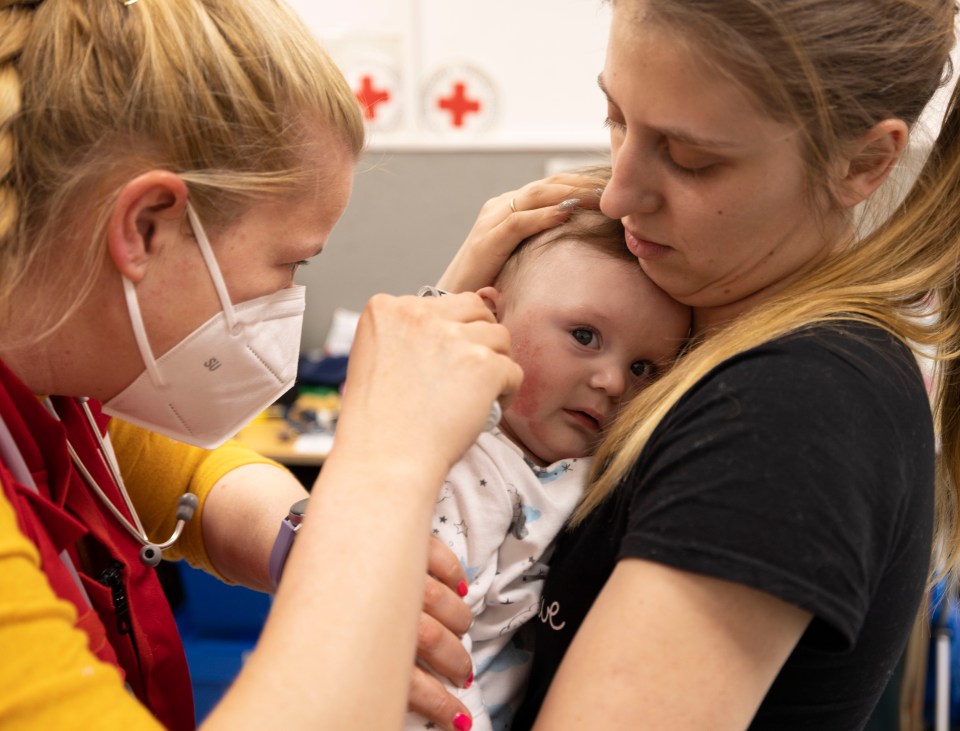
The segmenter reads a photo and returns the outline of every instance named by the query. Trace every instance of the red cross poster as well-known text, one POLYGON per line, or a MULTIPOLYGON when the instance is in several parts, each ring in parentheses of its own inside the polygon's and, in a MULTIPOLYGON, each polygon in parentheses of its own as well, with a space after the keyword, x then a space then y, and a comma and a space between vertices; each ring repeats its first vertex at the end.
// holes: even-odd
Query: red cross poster
POLYGON ((595 81, 602 67, 609 22, 610 6, 598 0, 566 0, 561 13, 555 0, 494 0, 473 4, 437 0, 353 0, 349 3, 311 0, 287 0, 341 67, 363 110, 372 148, 423 149, 605 149, 608 143, 603 124, 605 103, 595 81))

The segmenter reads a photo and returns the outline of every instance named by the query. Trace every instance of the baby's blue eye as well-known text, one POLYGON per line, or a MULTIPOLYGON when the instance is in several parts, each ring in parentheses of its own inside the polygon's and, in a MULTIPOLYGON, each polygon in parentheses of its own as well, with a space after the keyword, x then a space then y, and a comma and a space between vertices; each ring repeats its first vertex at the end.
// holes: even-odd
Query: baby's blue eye
POLYGON ((638 378, 651 377, 655 374, 655 366, 651 361, 643 360, 641 361, 637 361, 631 364, 630 368, 632 375, 638 378))
POLYGON ((571 334, 578 343, 584 346, 590 346, 596 339, 596 334, 591 330, 587 328, 576 328, 571 331, 571 334))

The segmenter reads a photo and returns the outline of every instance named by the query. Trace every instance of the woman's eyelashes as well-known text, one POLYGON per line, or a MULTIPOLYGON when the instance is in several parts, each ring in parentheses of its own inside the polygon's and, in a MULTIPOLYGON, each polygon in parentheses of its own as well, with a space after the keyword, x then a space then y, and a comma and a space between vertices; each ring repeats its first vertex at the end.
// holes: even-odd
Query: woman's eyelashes
MULTIPOLYGON (((717 163, 713 162, 680 162, 676 154, 671 152, 669 140, 665 139, 659 143, 660 154, 671 170, 683 176, 694 177, 702 175, 711 169, 717 163)), ((625 123, 608 116, 604 122, 604 127, 611 130, 611 134, 624 135, 627 128, 625 123)))
POLYGON ((664 154, 664 157, 670 167, 675 172, 683 176, 696 177, 702 175, 712 167, 712 164, 704 164, 686 165, 679 162, 672 156, 668 147, 664 154))
POLYGON ((626 131, 626 125, 622 122, 614 120, 612 117, 608 116, 604 119, 603 127, 610 130, 621 134, 626 131))
POLYGON ((694 177, 701 176, 717 165, 717 160, 699 151, 687 148, 684 144, 672 143, 669 138, 663 138, 659 143, 658 149, 660 156, 666 163, 669 169, 682 176, 694 177))

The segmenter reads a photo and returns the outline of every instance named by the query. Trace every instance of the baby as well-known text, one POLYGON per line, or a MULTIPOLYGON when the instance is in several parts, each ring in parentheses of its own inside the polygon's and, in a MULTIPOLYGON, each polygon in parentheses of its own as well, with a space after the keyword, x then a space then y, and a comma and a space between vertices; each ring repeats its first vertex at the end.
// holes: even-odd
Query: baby
MULTIPOLYGON (((495 284, 478 292, 512 336, 512 356, 524 369, 524 382, 496 429, 483 434, 448 475, 436 505, 432 531, 462 559, 470 586, 466 599, 476 619, 464 641, 474 660, 475 682, 467 689, 454 690, 473 713, 474 729, 507 729, 523 692, 531 653, 511 641, 516 630, 537 613, 551 545, 582 495, 591 456, 605 427, 614 419, 621 404, 659 375, 675 359, 690 329, 691 310, 671 299, 647 278, 635 257, 626 249, 622 225, 593 210, 579 209, 564 224, 524 241, 504 266, 495 284)), ((423 718, 409 714, 405 729, 432 728, 423 718)))

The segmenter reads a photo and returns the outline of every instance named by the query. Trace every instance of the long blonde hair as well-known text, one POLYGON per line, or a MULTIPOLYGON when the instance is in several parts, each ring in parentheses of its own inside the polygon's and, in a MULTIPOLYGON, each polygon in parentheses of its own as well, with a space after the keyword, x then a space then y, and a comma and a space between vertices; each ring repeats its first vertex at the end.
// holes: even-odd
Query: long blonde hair
MULTIPOLYGON (((939 362, 932 397, 936 429, 942 448, 938 458, 936 567, 954 566, 960 554, 960 361, 960 100, 955 89, 941 130, 927 161, 903 202, 873 231, 841 249, 800 281, 692 347, 672 371, 637 397, 623 413, 598 452, 591 486, 572 520, 579 523, 623 481, 658 424, 687 391, 717 365, 750 348, 819 323, 858 320, 877 324, 919 351, 934 353, 939 362)), ((643 22, 663 23, 736 79, 776 119, 792 119, 808 132, 805 155, 811 192, 827 190, 829 164, 849 142, 885 118, 899 118, 912 125, 944 78, 953 39, 954 4, 945 0, 845 0, 841 3, 819 0, 648 0, 643 22)))
MULTIPOLYGON (((186 180, 193 204, 214 227, 228 220, 246 200, 317 184, 316 158, 302 154, 311 129, 325 128, 357 157, 364 144, 363 122, 354 96, 342 75, 301 22, 281 0, 141 0, 129 5, 120 0, 0 0, 0 322, 15 310, 17 285, 37 277, 59 277, 61 290, 75 293, 73 308, 88 294, 104 248, 99 243, 109 207, 123 181, 152 168, 168 169, 186 180), (82 217, 93 221, 93 236, 70 242, 70 226, 82 217)), ((50 327, 67 316, 61 305, 47 314, 50 327)))

